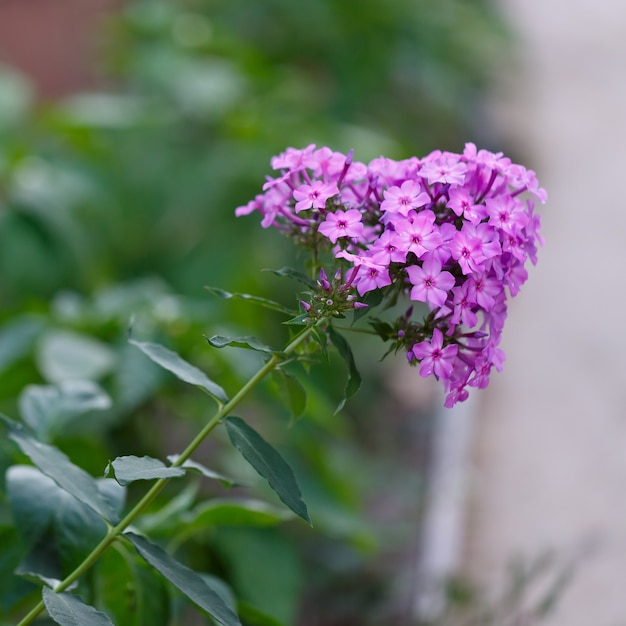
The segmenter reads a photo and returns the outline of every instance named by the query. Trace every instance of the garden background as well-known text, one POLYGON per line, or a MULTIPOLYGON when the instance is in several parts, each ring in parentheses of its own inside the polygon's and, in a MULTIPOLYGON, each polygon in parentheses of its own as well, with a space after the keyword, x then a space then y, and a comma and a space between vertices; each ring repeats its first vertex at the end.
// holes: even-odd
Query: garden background
MULTIPOLYGON (((0 52, 3 62, 0 93, 0 411, 14 417, 21 413, 26 385, 57 385, 78 375, 92 379, 111 401, 110 406, 75 416, 49 438, 92 475, 101 475, 108 460, 122 453, 163 457, 176 451, 206 417, 205 400, 140 359, 125 341, 131 323, 134 335, 163 342, 233 386, 258 363, 245 352, 216 353, 203 339, 203 334, 254 334, 275 345, 285 340, 278 315, 214 298, 203 286, 259 294, 292 305, 293 285, 259 269, 295 265, 300 261, 276 233, 261 232, 255 218, 234 220, 233 210, 256 194, 274 153, 313 142, 355 152, 359 158, 420 156, 434 149, 461 150, 465 140, 505 153, 535 169, 552 196, 546 221, 547 248, 512 313, 506 370, 479 406, 483 415, 472 482, 479 503, 470 507, 466 572, 491 588, 502 583, 504 562, 517 551, 531 558, 546 547, 576 554, 587 525, 624 542, 620 513, 586 505, 578 494, 604 489, 602 503, 613 501, 624 472, 613 426, 624 424, 615 396, 623 386, 623 340, 585 333, 582 350, 579 329, 590 324, 576 286, 564 289, 581 235, 563 212, 578 206, 582 194, 571 186, 571 177, 589 195, 611 189, 609 172, 594 173, 584 156, 617 117, 598 104, 623 101, 623 92, 602 98, 602 86, 623 84, 599 73, 597 61, 561 66, 579 43, 619 67, 605 40, 609 13, 591 27, 581 4, 562 21, 556 3, 538 6, 509 1, 503 15, 485 1, 422 2, 370 0, 354 5, 336 0, 311 3, 198 0, 186 2, 66 3, 0 4, 0 52), (562 455, 562 438, 574 413, 580 416, 582 443, 604 432, 596 462, 578 447, 570 447, 567 476, 545 480, 562 455), (593 381, 584 385, 557 376, 565 360, 578 375, 591 354, 593 381), (584 108, 581 67, 595 86, 593 104, 584 108), (547 373, 562 381, 558 398, 545 394, 547 373), (564 542, 562 509, 572 507, 565 519, 594 519, 570 526, 564 542), (554 85, 569 76, 573 90, 557 99, 554 85), (571 132, 585 119, 602 125, 585 135, 571 132), (553 300, 567 291, 567 316, 553 300), (567 177, 567 191, 552 188, 567 177), (589 419, 599 412, 604 429, 589 419), (591 388, 589 401, 575 395, 591 388), (615 362, 605 362, 607 345, 615 362)), ((412 371, 379 362, 383 347, 362 339, 354 347, 366 384, 341 414, 333 415, 345 381, 341 363, 312 369, 305 382, 308 399, 304 417, 293 424, 278 400, 281 389, 265 385, 245 414, 276 442, 295 467, 315 522, 315 531, 276 517, 269 526, 224 526, 199 521, 187 537, 175 512, 196 496, 192 488, 168 491, 168 515, 155 510, 150 530, 192 565, 224 576, 242 598, 287 624, 412 624, 420 530, 431 458, 435 392, 412 371)), ((5 501, 0 501, 2 555, 0 609, 9 616, 30 600, 30 585, 11 574, 27 549, 13 528, 5 501)), ((579 586, 595 561, 587 559, 555 624, 583 624, 576 599, 598 588, 606 595, 617 570, 602 566, 594 587, 579 586)), ((204 448, 202 461, 254 484, 254 478, 218 444, 204 448)), ((618 241, 590 254, 600 268, 618 265, 624 258, 597 259, 624 249, 618 225, 607 232, 618 241)), ((595 292, 618 297, 612 276, 586 263, 581 275, 608 276, 595 292)), ((608 621, 626 613, 618 591, 604 605, 608 621)), ((216 497, 249 497, 250 490, 214 488, 216 497)), ((7 466, 15 452, 3 442, 0 463, 7 466)), ((618 203, 600 198, 592 202, 607 211, 618 203)), ((584 234, 598 232, 585 221, 584 234)))

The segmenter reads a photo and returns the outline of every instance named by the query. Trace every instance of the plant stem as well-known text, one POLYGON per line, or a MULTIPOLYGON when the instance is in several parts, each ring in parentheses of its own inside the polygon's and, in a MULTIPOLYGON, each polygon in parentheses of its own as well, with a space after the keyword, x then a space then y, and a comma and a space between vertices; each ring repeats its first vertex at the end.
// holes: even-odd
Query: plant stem
MULTIPOLYGON (((281 353, 274 354, 239 390, 228 402, 220 406, 215 415, 202 429, 175 461, 171 467, 179 467, 185 462, 223 418, 227 416, 256 386, 263 379, 277 367, 284 357, 294 352, 312 333, 313 325, 306 327, 298 334, 294 338, 281 353)), ((94 565, 97 560, 110 546, 135 520, 153 501, 161 492, 170 479, 161 478, 157 480, 145 495, 117 525, 110 526, 106 534, 100 542, 75 570, 54 588, 55 593, 60 593, 66 590, 94 565)), ((16 626, 27 626, 46 608, 42 599, 16 626)))

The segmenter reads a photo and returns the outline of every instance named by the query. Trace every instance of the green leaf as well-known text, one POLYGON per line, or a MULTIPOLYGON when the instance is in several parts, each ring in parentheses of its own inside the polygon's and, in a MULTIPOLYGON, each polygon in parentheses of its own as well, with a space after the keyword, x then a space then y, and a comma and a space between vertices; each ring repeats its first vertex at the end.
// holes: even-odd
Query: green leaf
POLYGON ((328 335, 321 327, 315 326, 313 328, 312 337, 319 346, 320 346, 322 354, 325 359, 328 359, 328 341, 329 343, 328 335))
POLYGON ((224 299, 241 299, 249 301, 262 306, 266 308, 290 315, 294 314, 294 311, 276 302, 260 297, 252 295, 239 293, 232 293, 216 288, 208 286, 204 286, 208 291, 217 296, 224 299))
POLYGON ((4 370, 11 365, 17 360, 28 353, 35 340, 45 325, 40 319, 30 316, 24 315, 5 324, 0 330, 0 372, 4 370))
POLYGON ((269 484, 283 502, 300 517, 311 524, 306 505, 303 500, 293 471, 280 454, 251 427, 239 417, 229 416, 224 421, 231 442, 241 453, 246 460, 269 484))
POLYGON ((97 379, 111 371, 116 363, 116 357, 114 351, 107 345, 91 337, 67 330, 50 330, 42 338, 36 356, 38 365, 44 377, 49 381, 53 383, 74 379, 97 379))
POLYGON ((336 331, 330 324, 328 330, 329 337, 331 341, 345 361, 348 369, 348 379, 344 394, 344 397, 337 407, 334 413, 338 413, 344 406, 347 399, 355 394, 361 386, 361 377, 357 369, 351 349, 348 343, 343 336, 336 331))
POLYGON ((282 323, 288 325, 295 325, 299 326, 306 325, 310 322, 310 318, 309 314, 305 312, 294 317, 282 323))
MULTIPOLYGON (((195 471, 210 479, 218 480, 223 485, 227 487, 231 487, 239 484, 235 480, 225 476, 206 467, 188 458, 180 467, 189 470, 195 471)), ((180 455, 168 455, 167 458, 171 463, 175 463, 178 459, 180 455)))
POLYGON ((243 622, 244 626, 283 626, 283 623, 245 602, 239 602, 237 606, 240 615, 243 622))
POLYGON ((130 540, 141 557, 151 565, 171 583, 196 604, 210 614, 216 621, 224 626, 241 626, 241 622, 235 613, 214 590, 209 587, 197 573, 177 561, 158 546, 150 542, 145 538, 128 531, 124 536, 130 540))
POLYGON ((21 393, 19 399, 20 412, 23 419, 33 430, 41 440, 49 440, 53 434, 64 428, 77 417, 93 410, 104 410, 110 408, 112 404, 110 397, 101 387, 94 382, 87 380, 65 380, 56 385, 28 385, 21 393))
POLYGON ((184 469, 176 467, 168 467, 160 460, 146 456, 140 457, 130 455, 118 457, 109 463, 105 471, 107 476, 115 478, 119 484, 125 486, 132 482, 139 480, 144 480, 165 479, 182 476, 186 473, 184 469))
POLYGON ((12 608, 26 596, 32 592, 34 587, 32 583, 14 573, 23 557, 24 547, 15 527, 12 527, 0 527, 0 561, 0 595, 0 616, 5 616, 9 614, 12 608))
POLYGON ((64 574, 76 567, 106 533, 106 527, 98 515, 89 507, 78 501, 35 467, 24 465, 13 465, 7 470, 6 477, 7 496, 18 532, 23 542, 28 548, 28 552, 19 567, 19 573, 33 575, 43 579, 62 579, 64 574))
POLYGON ((292 268, 288 267, 284 267, 278 270, 267 268, 262 271, 268 271, 278 276, 283 277, 288 277, 294 279, 312 289, 317 289, 317 283, 313 280, 308 277, 304 274, 292 268))
POLYGON ((194 503, 198 489, 196 484, 188 484, 158 510, 153 513, 145 513, 136 520, 136 525, 143 533, 152 535, 157 534, 160 536, 171 537, 177 534, 185 525, 184 519, 194 503))
POLYGON ((263 343, 253 336, 248 336, 232 338, 216 335, 210 338, 206 338, 210 345, 217 348, 222 348, 228 346, 243 348, 266 353, 273 354, 277 352, 270 347, 263 343))
POLYGON ((353 323, 357 321, 361 318, 370 313, 372 309, 379 305, 383 299, 383 290, 379 289, 374 290, 369 292, 359 300, 368 305, 368 307, 355 309, 353 316, 353 323))
POLYGON ((262 501, 250 499, 237 499, 215 498, 203 504, 193 511, 186 530, 193 532, 209 527, 220 526, 274 526, 292 518, 292 514, 284 509, 278 508, 262 501))
POLYGON ((56 593, 44 586, 43 591, 43 599, 48 613, 53 620, 62 626, 115 626, 107 615, 84 603, 78 596, 66 593, 56 593))
POLYGON ((299 418, 305 412, 307 398, 305 389, 296 377, 281 369, 277 369, 274 373, 278 379, 282 389, 282 394, 289 408, 294 420, 299 418))
POLYGON ((129 342, 141 350, 153 361, 174 374, 182 381, 204 388, 209 394, 222 403, 226 403, 228 399, 226 392, 218 385, 212 381, 200 370, 183 359, 176 353, 159 344, 147 342, 140 342, 129 338, 129 342))
POLYGON ((107 498, 103 497, 98 488, 96 481, 82 469, 72 463, 65 454, 51 446, 40 442, 31 437, 21 425, 0 414, 0 418, 4 421, 7 426, 9 436, 42 472, 48 476, 60 487, 91 508, 104 518, 114 523, 117 517, 107 498))
POLYGON ((97 605, 103 608, 118 626, 168 626, 170 619, 170 602, 166 581, 129 546, 125 543, 117 542, 112 549, 106 551, 98 560, 95 571, 94 584, 97 601, 97 605))
MULTIPOLYGON (((222 560, 228 568, 231 583, 239 601, 244 602, 286 624, 295 624, 303 589, 303 577, 302 566, 294 543, 275 527, 256 528, 255 527, 219 527, 215 533, 214 545, 222 560)), ((244 618, 243 613, 240 617, 245 625, 256 622, 244 618)), ((244 612, 250 619, 253 614, 252 610, 248 611, 244 608, 244 612)))

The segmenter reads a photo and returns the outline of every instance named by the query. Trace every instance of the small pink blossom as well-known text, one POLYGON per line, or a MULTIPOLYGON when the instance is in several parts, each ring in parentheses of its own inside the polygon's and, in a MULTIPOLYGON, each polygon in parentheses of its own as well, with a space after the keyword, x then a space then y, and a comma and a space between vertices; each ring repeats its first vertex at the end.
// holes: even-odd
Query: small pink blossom
POLYGON ((430 304, 434 307, 441 307, 445 302, 448 296, 448 291, 455 285, 455 280, 452 274, 446 271, 442 271, 441 263, 436 259, 432 259, 423 262, 423 266, 413 265, 406 268, 410 281, 413 286, 410 293, 411 299, 426 302, 430 304))
POLYGON ((424 341, 413 346, 412 351, 414 357, 420 361, 420 376, 427 377, 433 375, 437 378, 450 379, 453 369, 453 364, 458 352, 458 346, 455 344, 443 347, 443 334, 438 328, 434 328, 431 341, 424 341))
POLYGON ((351 209, 347 211, 338 210, 334 213, 328 213, 325 221, 319 225, 318 231, 329 239, 334 245, 339 237, 353 237, 358 238, 363 236, 363 225, 361 221, 362 216, 359 210, 355 209, 351 209))
POLYGON ((318 180, 310 184, 304 184, 294 190, 293 195, 297 202, 295 206, 295 211, 299 212, 303 210, 314 208, 321 209, 325 208, 327 199, 339 193, 339 189, 335 183, 327 184, 318 180))
POLYGON ((429 194, 425 192, 417 181, 411 180, 406 180, 400 187, 392 186, 385 191, 384 200, 381 204, 380 210, 390 213, 397 213, 406 216, 410 210, 424 206, 431 201, 429 194))

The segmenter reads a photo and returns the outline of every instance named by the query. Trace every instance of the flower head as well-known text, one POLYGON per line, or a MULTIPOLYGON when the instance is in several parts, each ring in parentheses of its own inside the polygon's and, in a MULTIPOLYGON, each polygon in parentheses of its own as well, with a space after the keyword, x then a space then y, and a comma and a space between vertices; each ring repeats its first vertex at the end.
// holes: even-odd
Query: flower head
POLYGON ((366 164, 354 160, 352 150, 347 156, 325 147, 290 148, 271 160, 277 176, 267 180, 260 195, 235 211, 238 216, 260 211, 264 227, 276 227, 300 244, 311 247, 317 260, 325 250, 347 279, 339 283, 320 272, 320 297, 308 303, 308 314, 318 321, 327 315, 366 305, 357 299, 370 292, 379 291, 378 300, 394 301, 400 295, 427 304, 428 314, 420 321, 411 314, 400 316, 393 325, 378 324, 383 339, 395 342, 395 349, 405 348, 410 365, 419 365, 421 376, 433 375, 444 383, 447 407, 467 398, 469 387, 486 387, 492 367, 501 369, 505 353, 498 347, 507 313, 507 297, 516 295, 527 278, 526 261, 537 263, 537 248, 543 244, 535 202, 545 202, 547 194, 538 184, 536 174, 500 154, 478 149, 469 142, 461 154, 436 151, 421 159, 414 157, 399 161, 380 157, 366 164))

